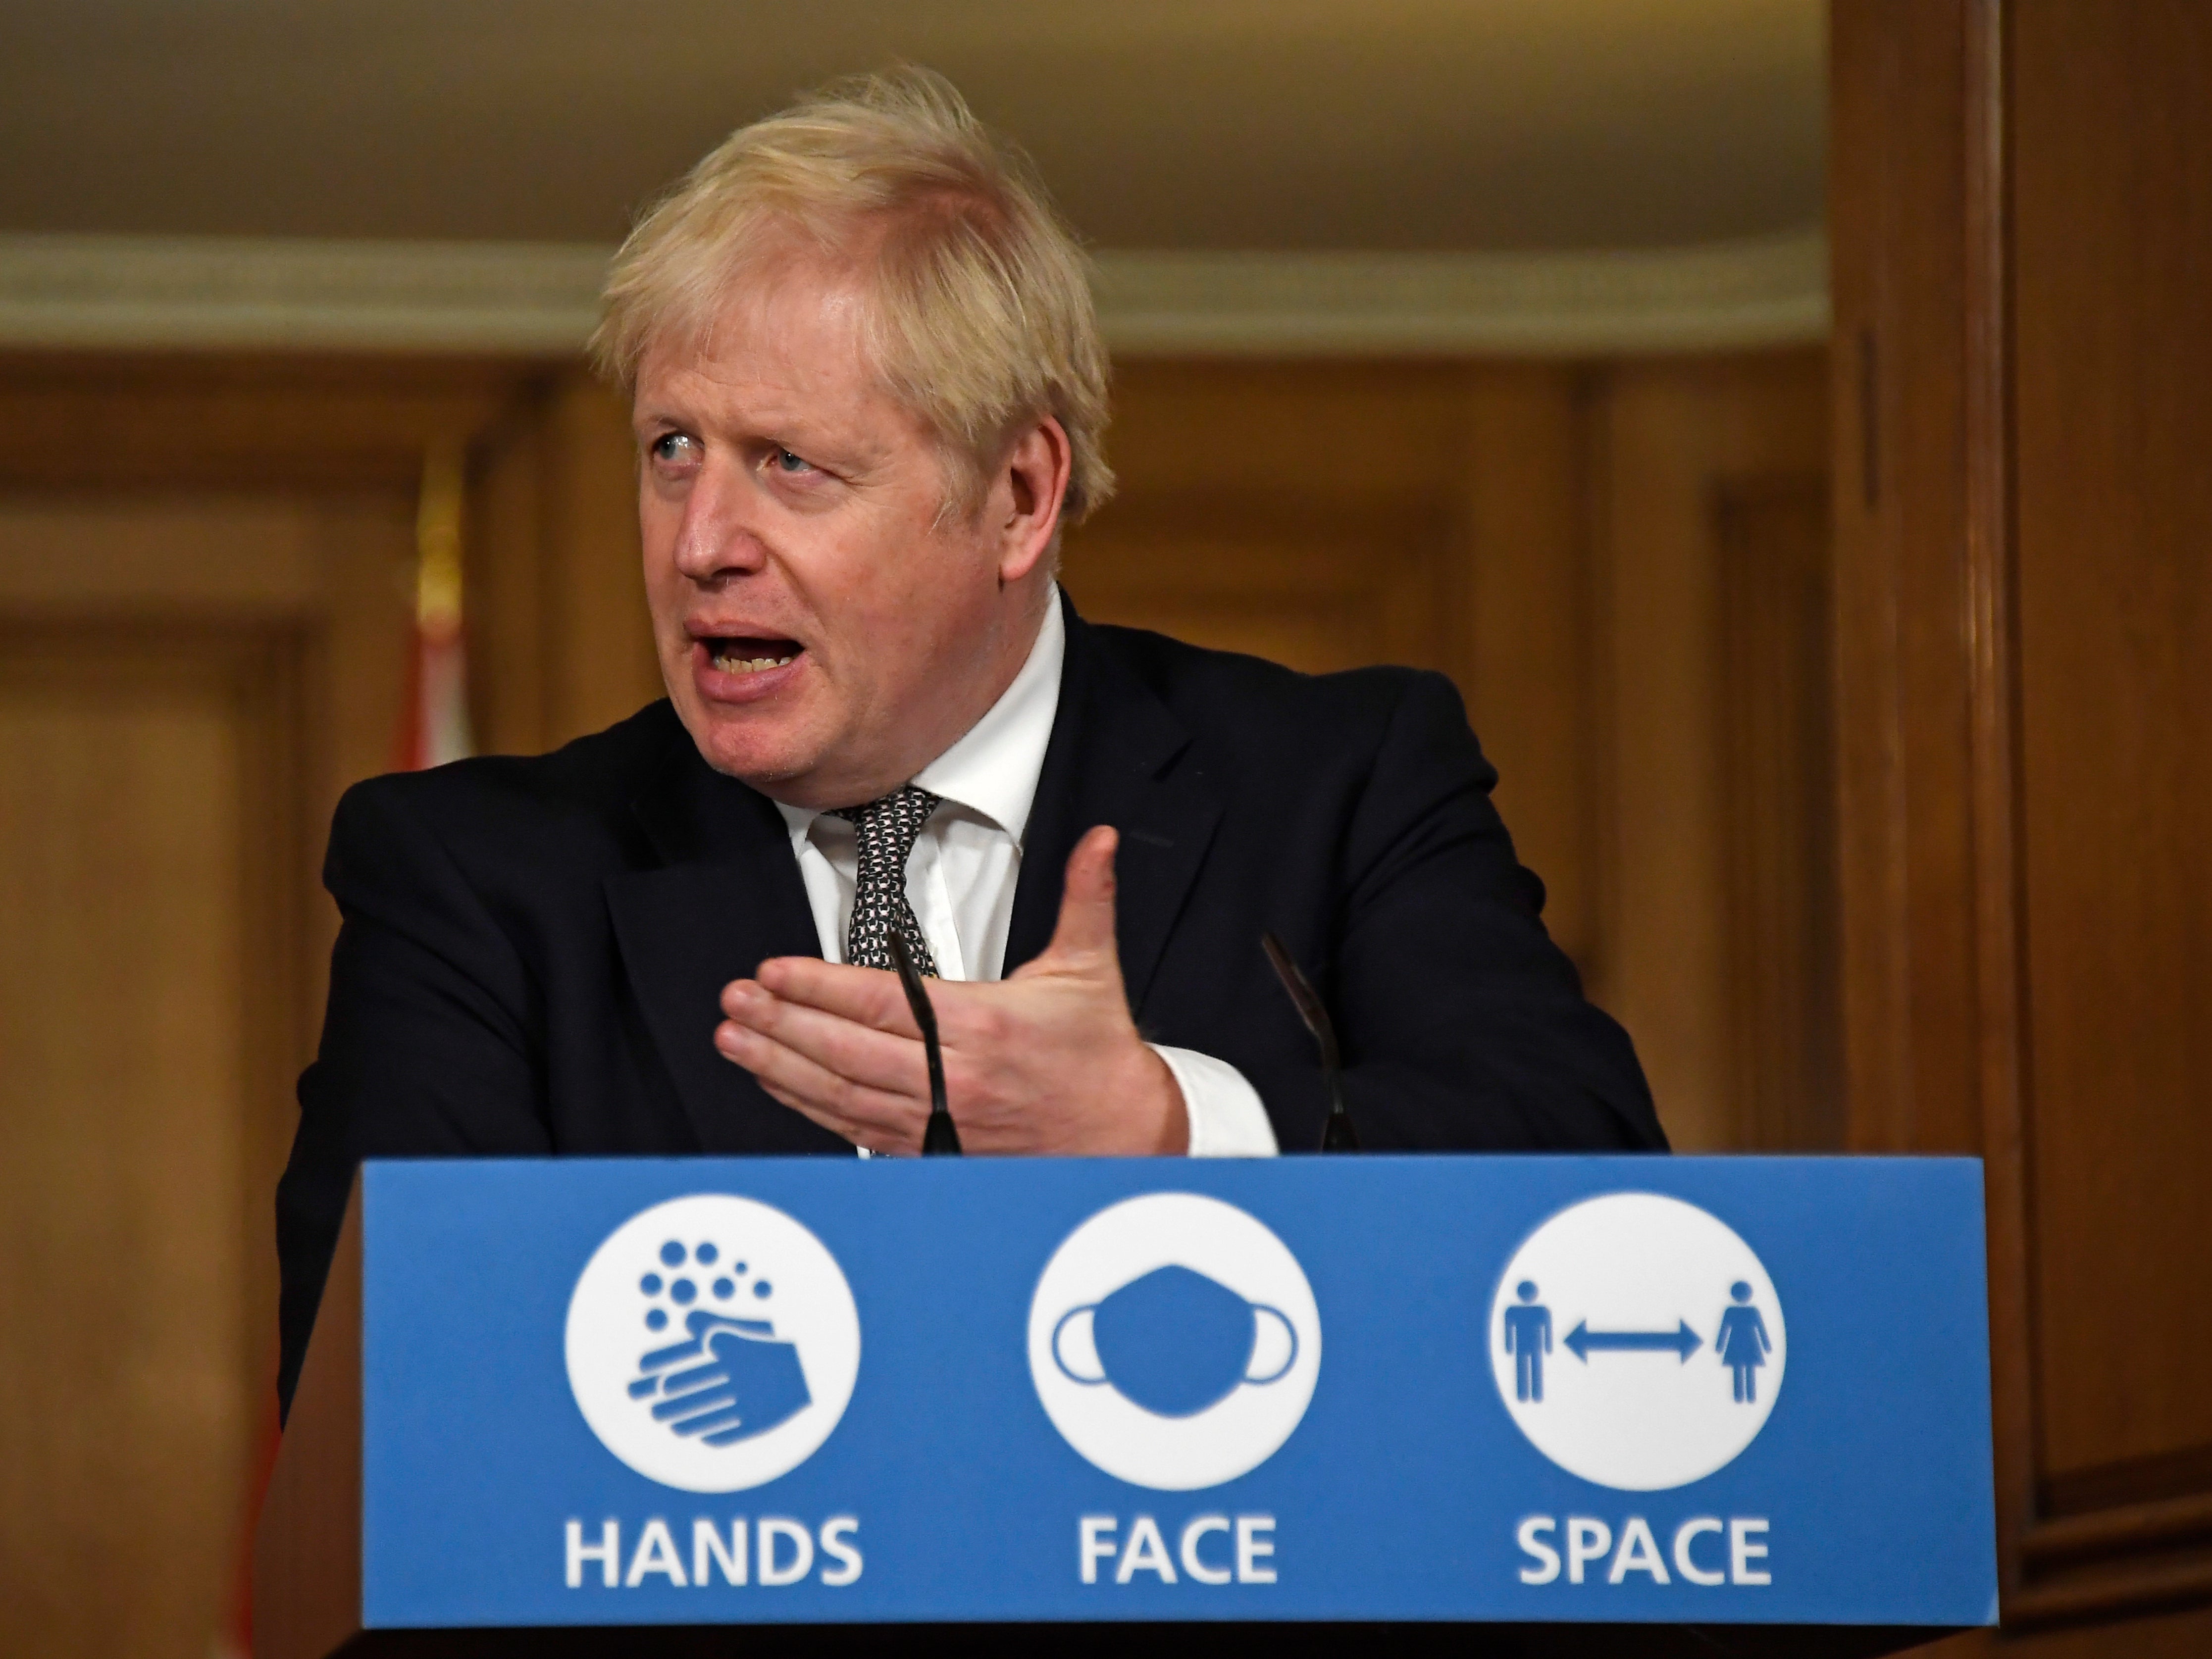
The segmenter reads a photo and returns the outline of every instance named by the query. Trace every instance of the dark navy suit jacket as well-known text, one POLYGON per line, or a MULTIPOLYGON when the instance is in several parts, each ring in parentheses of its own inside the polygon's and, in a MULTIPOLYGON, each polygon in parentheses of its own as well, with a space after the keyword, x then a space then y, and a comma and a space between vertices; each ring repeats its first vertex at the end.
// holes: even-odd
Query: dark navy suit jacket
MULTIPOLYGON (((1314 1045, 1263 957, 1261 930, 1274 929, 1319 986, 1340 1030, 1348 1106, 1364 1150, 1663 1149, 1665 1141, 1628 1036, 1583 996, 1575 971, 1540 926, 1541 883, 1521 866, 1489 796, 1494 781, 1449 681, 1434 673, 1384 667, 1320 677, 1077 618, 1071 606, 1060 699, 1024 844, 1005 963, 1008 971, 1042 951, 1054 927, 1066 857, 1091 825, 1119 828, 1117 935, 1129 1001, 1146 1038, 1218 1055, 1254 1084, 1286 1152, 1316 1147, 1328 1103, 1314 1045)), ((343 912, 319 1055, 300 1080, 301 1122, 276 1206, 283 1280, 281 1394, 289 1402, 358 1162, 370 1157, 853 1152, 849 1145, 775 1101, 712 1047, 721 988, 771 956, 819 954, 817 936, 785 824, 770 799, 708 767, 666 702, 544 757, 489 757, 359 784, 335 815, 325 877, 343 912)))

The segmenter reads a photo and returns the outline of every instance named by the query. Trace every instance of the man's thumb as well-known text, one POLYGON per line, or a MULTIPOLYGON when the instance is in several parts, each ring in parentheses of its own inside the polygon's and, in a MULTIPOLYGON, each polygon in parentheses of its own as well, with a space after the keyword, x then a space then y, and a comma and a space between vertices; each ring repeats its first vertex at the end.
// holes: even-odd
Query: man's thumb
POLYGON ((1115 953, 1115 887, 1114 868, 1119 835, 1111 826, 1095 826, 1079 841, 1066 867, 1062 901, 1055 932, 1046 954, 1047 957, 1079 959, 1101 954, 1112 961, 1115 953))

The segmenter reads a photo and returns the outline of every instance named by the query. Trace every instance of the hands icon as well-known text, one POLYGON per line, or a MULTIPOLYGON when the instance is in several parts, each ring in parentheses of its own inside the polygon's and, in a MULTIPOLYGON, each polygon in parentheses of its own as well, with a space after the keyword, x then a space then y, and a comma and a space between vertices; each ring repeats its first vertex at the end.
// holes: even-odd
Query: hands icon
POLYGON ((631 1399, 644 1400, 659 1395, 650 1413, 680 1436, 696 1436, 707 1445, 723 1446, 757 1436, 786 1421, 811 1403, 811 1395, 793 1345, 776 1339, 770 1321, 733 1318, 696 1309, 684 1318, 690 1340, 647 1352, 640 1359, 641 1376, 627 1386, 631 1399))

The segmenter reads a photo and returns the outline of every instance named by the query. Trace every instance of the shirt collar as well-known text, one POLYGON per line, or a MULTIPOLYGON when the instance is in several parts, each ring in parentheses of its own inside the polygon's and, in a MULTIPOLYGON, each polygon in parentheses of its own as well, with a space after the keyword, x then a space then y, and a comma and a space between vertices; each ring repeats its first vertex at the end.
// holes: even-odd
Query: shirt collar
MULTIPOLYGON (((915 785, 995 823, 1018 844, 1024 836, 1056 715, 1066 647, 1065 629, 1056 584, 1049 593, 1042 625, 1024 665, 1002 696, 960 739, 914 776, 915 785)), ((803 841, 817 814, 813 810, 776 803, 795 841, 803 841)))
POLYGON ((1044 618, 1027 660, 1005 693, 963 738, 915 776, 918 787, 988 818, 1019 844, 1031 810, 1057 710, 1065 650, 1065 632, 1056 586, 1048 593, 1044 618))

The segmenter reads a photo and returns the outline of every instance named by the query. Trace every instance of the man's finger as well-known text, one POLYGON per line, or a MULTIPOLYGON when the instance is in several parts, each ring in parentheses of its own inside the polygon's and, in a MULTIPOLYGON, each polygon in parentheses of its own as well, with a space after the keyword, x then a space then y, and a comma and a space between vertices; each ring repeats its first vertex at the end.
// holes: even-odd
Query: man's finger
POLYGON ((917 1143, 927 1106, 906 1094, 872 1088, 844 1079, 798 1052, 747 1027, 728 1022, 717 1029, 715 1044, 724 1057, 751 1073, 773 1096, 836 1133, 873 1150, 903 1148, 917 1143))
POLYGON ((1115 957, 1115 887, 1114 870, 1119 836, 1111 826, 1099 825, 1086 833, 1070 856, 1066 871, 1061 905, 1054 934, 1046 952, 1037 962, 1068 965, 1103 956, 1110 960, 1115 957))
POLYGON ((732 1024, 750 1030, 809 1059, 829 1072, 868 1087, 922 1097, 927 1087, 926 1060, 920 1039, 884 1031, 810 1006, 779 998, 759 984, 739 981, 727 989, 723 1006, 732 1024))
MULTIPOLYGON (((917 1039, 921 1036, 896 975, 886 970, 830 963, 815 957, 776 957, 763 963, 757 973, 757 982, 787 1002, 802 1004, 878 1030, 917 1039)), ((734 1016, 727 998, 742 981, 726 989, 724 1008, 734 1016)))

